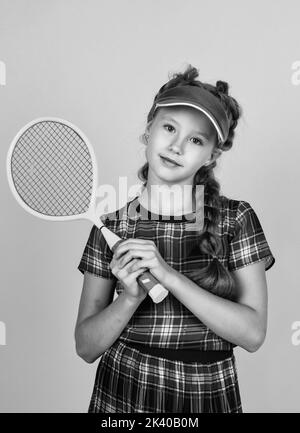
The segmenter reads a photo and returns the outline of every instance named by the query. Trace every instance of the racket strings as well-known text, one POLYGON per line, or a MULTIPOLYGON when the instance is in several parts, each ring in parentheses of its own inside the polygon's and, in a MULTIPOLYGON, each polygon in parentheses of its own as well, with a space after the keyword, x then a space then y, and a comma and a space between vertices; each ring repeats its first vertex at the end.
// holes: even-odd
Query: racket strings
MULTIPOLYGON (((34 137, 32 131, 28 130, 28 135, 24 135, 20 140, 20 144, 23 146, 24 152, 24 156, 26 151, 26 157, 20 160, 20 167, 19 171, 20 175, 20 181, 23 181, 20 184, 20 191, 24 192, 27 188, 26 180, 26 176, 28 172, 28 163, 30 164, 29 169, 30 173, 33 177, 34 173, 34 168, 36 167, 37 163, 40 164, 37 159, 41 155, 34 153, 30 154, 28 151, 32 149, 27 146, 28 139, 32 143, 34 137), (25 169, 23 162, 27 163, 25 169)), ((36 194, 36 196, 33 195, 33 201, 37 207, 39 202, 34 198, 39 196, 39 191, 42 186, 46 191, 47 187, 41 176, 40 178, 39 183, 32 183, 32 189, 36 194)), ((62 189, 57 181, 56 186, 56 190, 50 190, 53 189, 53 185, 49 182, 50 187, 48 192, 48 200, 50 194, 57 192, 61 193, 62 189)), ((51 169, 51 165, 48 165, 47 169, 49 170, 48 172, 44 171, 44 177, 46 181, 52 180, 49 174, 55 175, 55 171, 51 169)), ((40 141, 40 143, 44 143, 45 137, 42 136, 39 131, 35 131, 40 141)), ((56 158, 49 146, 49 158, 56 158)), ((63 173, 59 173, 63 180, 67 180, 63 175, 63 173)), ((55 199, 55 194, 52 198, 55 199)), ((47 135, 47 134, 44 135, 48 138, 47 135)))
MULTIPOLYGON (((74 139, 81 146, 81 140, 77 134, 70 134, 69 129, 65 129, 65 125, 63 131, 65 137, 64 142, 70 145, 74 139)), ((53 126, 50 122, 48 125, 52 130, 52 136, 45 129, 45 134, 46 138, 51 140, 53 136, 57 138, 57 133, 53 127, 53 126)), ((76 169, 82 169, 83 171, 82 175, 85 181, 88 179, 86 172, 86 168, 80 159, 78 159, 79 165, 76 169)), ((68 153, 70 149, 65 146, 65 148, 61 147, 61 157, 63 159, 64 163, 68 157, 68 153)), ((61 176, 61 181, 64 181, 68 183, 71 190, 73 185, 68 182, 68 178, 64 171, 59 172, 59 176, 61 176)), ((48 148, 50 152, 49 156, 53 161, 57 156, 51 147, 48 148)), ((77 172, 73 162, 72 164, 72 158, 68 162, 72 165, 73 172, 77 172)), ((52 170, 50 164, 49 168, 51 175, 58 174, 52 170)), ((42 143, 43 137, 39 130, 37 132, 42 143)), ((62 129, 62 125, 58 124, 56 127, 62 129)), ((58 189, 62 190, 59 184, 58 189)), ((61 133, 61 138, 63 135, 61 133)))
MULTIPOLYGON (((39 198, 38 192, 42 187, 45 191, 48 187, 48 193, 47 197, 49 201, 53 195, 53 201, 51 201, 52 207, 56 208, 57 213, 57 206, 55 206, 55 193, 61 193, 62 189, 60 186, 59 182, 56 182, 55 189, 52 187, 54 186, 51 180, 51 176, 56 174, 51 168, 51 164, 47 164, 47 172, 44 166, 44 178, 48 183, 46 184, 41 176, 40 176, 38 184, 33 184, 33 191, 38 195, 35 197, 39 198)), ((42 135, 39 130, 35 130, 36 136, 35 138, 32 130, 29 130, 27 135, 24 135, 20 141, 23 145, 23 149, 25 149, 26 143, 29 142, 32 144, 35 139, 38 138, 40 143, 45 144, 45 138, 49 139, 50 137, 45 129, 45 136, 42 135)), ((27 154, 27 161, 29 161, 29 156, 31 157, 30 174, 33 175, 37 162, 37 158, 42 155, 31 152, 31 156, 27 154)), ((48 150, 48 158, 54 160, 55 156, 49 145, 48 150)), ((24 181, 25 175, 22 179, 23 183, 23 194, 26 187, 27 190, 28 185, 24 181)), ((62 172, 57 175, 62 177, 57 180, 66 180, 62 172)), ((35 206, 39 206, 39 202, 35 198, 33 195, 35 206)), ((23 173, 27 175, 23 165, 23 173)), ((64 152, 62 152, 60 157, 64 157, 64 152)), ((27 151, 32 148, 27 147, 27 151)), ((42 161, 45 163, 45 160, 42 161)))
POLYGON ((65 216, 84 213, 89 209, 93 184, 93 168, 91 156, 87 145, 77 132, 67 125, 54 121, 44 121, 33 125, 23 133, 17 142, 12 153, 11 164, 12 178, 17 192, 24 202, 33 209, 41 213, 54 216, 65 216))

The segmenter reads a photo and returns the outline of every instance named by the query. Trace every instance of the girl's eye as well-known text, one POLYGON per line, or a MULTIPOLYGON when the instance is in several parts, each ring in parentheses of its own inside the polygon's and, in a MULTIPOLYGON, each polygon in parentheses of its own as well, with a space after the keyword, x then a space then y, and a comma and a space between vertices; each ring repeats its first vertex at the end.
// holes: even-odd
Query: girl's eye
MULTIPOLYGON (((171 125, 170 124, 166 124, 162 126, 164 126, 164 128, 165 128, 170 132, 171 132, 176 129, 171 125)), ((192 140, 196 140, 196 143, 194 142, 196 144, 201 144, 202 146, 203 142, 201 140, 195 137, 193 137, 192 140)))
POLYGON ((164 127, 165 129, 166 127, 168 131, 171 132, 169 129, 170 127, 172 131, 173 129, 174 131, 174 127, 173 126, 169 124, 165 124, 164 127))
POLYGON ((192 138, 194 139, 198 142, 197 143, 202 145, 203 144, 201 140, 195 137, 192 138))

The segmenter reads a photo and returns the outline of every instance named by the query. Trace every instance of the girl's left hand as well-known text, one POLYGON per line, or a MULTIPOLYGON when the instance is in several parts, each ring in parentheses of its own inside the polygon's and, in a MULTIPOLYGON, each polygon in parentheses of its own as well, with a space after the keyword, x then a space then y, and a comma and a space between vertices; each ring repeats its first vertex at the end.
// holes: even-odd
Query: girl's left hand
POLYGON ((174 272, 174 270, 171 266, 167 264, 160 254, 155 243, 153 241, 135 238, 131 238, 125 240, 119 244, 114 253, 114 259, 119 261, 117 262, 120 269, 133 259, 138 258, 139 260, 129 269, 133 272, 142 267, 147 268, 152 274, 162 285, 166 285, 169 278, 174 272))

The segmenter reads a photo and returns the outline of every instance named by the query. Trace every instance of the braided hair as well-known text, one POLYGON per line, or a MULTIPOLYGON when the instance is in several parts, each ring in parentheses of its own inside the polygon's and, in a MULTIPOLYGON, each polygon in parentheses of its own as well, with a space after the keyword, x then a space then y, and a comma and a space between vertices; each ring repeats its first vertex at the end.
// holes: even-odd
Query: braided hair
MULTIPOLYGON (((220 218, 220 208, 221 204, 220 185, 216 179, 213 170, 216 166, 216 161, 214 161, 208 166, 203 165, 196 173, 193 180, 193 187, 195 190, 196 185, 204 185, 204 226, 200 233, 198 246, 201 253, 209 255, 212 259, 208 266, 202 269, 191 271, 188 273, 188 277, 202 288, 222 297, 233 300, 236 296, 235 289, 235 282, 230 273, 216 257, 222 253, 222 243, 220 238, 216 233, 220 218)), ((203 87, 217 97, 220 101, 231 120, 228 137, 224 143, 216 142, 216 146, 223 151, 228 151, 232 146, 235 133, 234 131, 242 112, 240 106, 234 98, 228 94, 228 83, 218 80, 215 86, 208 83, 204 83, 196 79, 199 75, 197 69, 189 64, 187 68, 183 73, 176 73, 170 78, 168 82, 161 87, 156 95, 152 106, 147 118, 147 124, 150 125, 159 109, 155 111, 155 104, 157 99, 162 92, 166 90, 177 86, 188 85, 203 87)), ((149 166, 147 161, 138 171, 138 178, 143 181, 144 187, 147 183, 149 166)), ((147 144, 144 133, 140 138, 143 143, 147 144)))

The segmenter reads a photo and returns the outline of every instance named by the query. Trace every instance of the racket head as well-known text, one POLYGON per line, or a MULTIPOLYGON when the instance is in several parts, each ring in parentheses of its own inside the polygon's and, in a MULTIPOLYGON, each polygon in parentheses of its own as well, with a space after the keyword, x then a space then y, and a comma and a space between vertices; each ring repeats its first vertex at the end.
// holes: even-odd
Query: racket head
MULTIPOLYGON (((6 165, 8 182, 13 195, 22 208, 34 216, 47 220, 56 221, 66 221, 80 219, 87 219, 91 221, 99 227, 103 225, 100 219, 95 215, 96 192, 98 177, 97 163, 93 147, 85 134, 79 128, 69 121, 55 117, 41 117, 31 121, 21 128, 12 141, 7 154, 6 165), (25 155, 26 149, 30 147, 30 140, 32 140, 32 146, 39 146, 39 142, 44 140, 46 156, 50 158, 54 163, 54 158, 60 155, 61 149, 54 150, 49 157, 48 153, 47 143, 54 142, 63 132, 67 134, 71 143, 71 138, 68 134, 74 134, 72 140, 76 139, 76 142, 79 149, 84 149, 86 158, 88 161, 88 184, 83 191, 84 197, 84 203, 79 201, 78 206, 78 212, 71 212, 68 208, 67 212, 58 211, 50 212, 41 210, 41 206, 32 205, 32 200, 27 199, 26 194, 21 189, 20 184, 22 179, 22 175, 25 176, 25 185, 24 190, 30 195, 30 186, 34 185, 33 180, 28 185, 28 180, 30 173, 33 178, 34 162, 30 162, 29 154, 25 155), (50 132, 51 136, 47 135, 47 127, 56 127, 50 132), (23 160, 27 160, 25 164, 23 160)), ((59 209, 62 207, 60 201, 61 197, 55 195, 55 190, 52 199, 55 206, 55 199, 59 209)), ((42 157, 39 155, 40 147, 34 147, 37 152, 37 160, 42 157)), ((49 193, 49 187, 46 182, 44 186, 46 193, 49 193)), ((62 184, 60 194, 65 193, 62 184)), ((39 184, 34 191, 42 193, 38 190, 39 184)), ((35 153, 30 157, 34 160, 35 153)), ((62 143, 65 137, 60 137, 62 143)), ((76 170, 73 165, 71 170, 76 170)), ((80 175, 85 175, 83 171, 80 175)), ((45 168, 43 169, 46 174, 45 168)))

